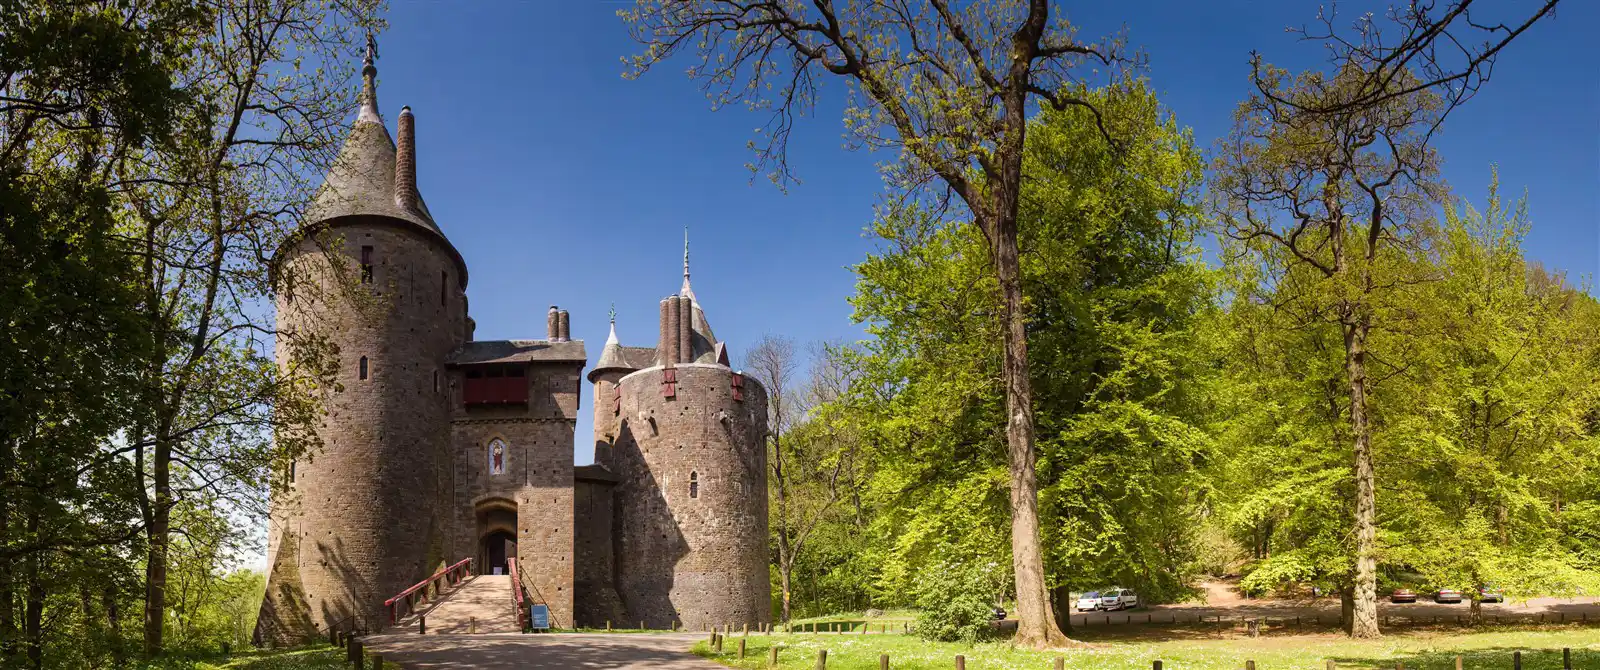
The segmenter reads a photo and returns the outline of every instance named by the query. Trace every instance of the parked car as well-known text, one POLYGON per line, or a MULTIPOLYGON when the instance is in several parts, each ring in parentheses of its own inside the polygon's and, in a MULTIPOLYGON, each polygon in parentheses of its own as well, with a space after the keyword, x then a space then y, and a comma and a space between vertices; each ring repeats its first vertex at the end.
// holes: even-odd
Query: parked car
POLYGON ((1462 602, 1463 595, 1461 591, 1453 589, 1441 589, 1435 594, 1434 599, 1436 603, 1453 603, 1457 604, 1462 602))
POLYGON ((1392 603, 1415 603, 1417 599, 1416 593, 1410 589, 1398 588, 1392 591, 1390 598, 1392 603))
POLYGON ((1082 594, 1075 604, 1076 609, 1081 612, 1086 611, 1094 611, 1099 609, 1101 596, 1100 592, 1096 591, 1092 591, 1082 594))
POLYGON ((1101 593, 1099 601, 1099 608, 1103 610, 1121 610, 1139 607, 1139 599, 1134 591, 1127 589, 1112 589, 1101 593))
POLYGON ((1501 591, 1493 585, 1486 585, 1478 589, 1479 599, 1482 602, 1490 602, 1501 603, 1505 602, 1505 597, 1502 591, 1501 591))

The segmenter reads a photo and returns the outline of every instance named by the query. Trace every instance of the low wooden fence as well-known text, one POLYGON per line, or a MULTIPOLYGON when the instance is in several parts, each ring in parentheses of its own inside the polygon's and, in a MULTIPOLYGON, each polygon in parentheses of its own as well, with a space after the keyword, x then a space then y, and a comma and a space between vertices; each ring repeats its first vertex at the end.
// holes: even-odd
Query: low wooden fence
MULTIPOLYGON (((715 656, 734 655, 739 659, 746 659, 748 651, 747 641, 744 637, 737 638, 736 652, 724 652, 725 642, 722 633, 710 633, 708 644, 715 656)), ((1524 651, 1512 651, 1506 653, 1503 661, 1508 661, 1512 670, 1522 670, 1524 651)), ((774 645, 768 648, 768 668, 778 667, 784 646, 774 645)), ((1454 657, 1454 667, 1459 670, 1469 667, 1482 667, 1483 652, 1474 654, 1475 666, 1465 665, 1464 656, 1458 655, 1454 657)), ((1560 653, 1563 670, 1574 670, 1573 656, 1571 648, 1561 648, 1560 653)), ((1341 664, 1334 660, 1326 660, 1326 670, 1357 667, 1372 668, 1371 662, 1361 662, 1357 665, 1341 664)), ((828 662, 828 649, 816 649, 816 670, 826 670, 828 662)), ((881 653, 879 657, 879 670, 891 670, 892 659, 889 653, 881 653)), ((966 670, 966 655, 954 655, 951 666, 956 670, 966 670)), ((1052 670, 1065 670, 1065 657, 1057 657, 1052 660, 1052 670)), ((1246 658, 1243 662, 1244 670, 1257 670, 1257 662, 1246 658)), ((1154 659, 1151 663, 1152 670, 1164 670, 1164 661, 1154 659)), ((1406 670, 1405 661, 1393 661, 1394 670, 1406 670)), ((1495 667, 1506 667, 1498 661, 1493 661, 1495 667)), ((1553 649, 1542 653, 1554 653, 1553 649)), ((920 658, 918 667, 922 667, 920 658)))

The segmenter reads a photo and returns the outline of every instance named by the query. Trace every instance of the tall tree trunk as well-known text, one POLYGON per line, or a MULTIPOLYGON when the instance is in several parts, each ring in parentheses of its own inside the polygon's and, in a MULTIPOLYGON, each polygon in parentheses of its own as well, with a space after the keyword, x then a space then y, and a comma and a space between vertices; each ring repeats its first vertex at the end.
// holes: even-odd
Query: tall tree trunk
POLYGON ((123 646, 123 637, 118 606, 118 591, 114 585, 108 585, 105 589, 103 597, 106 616, 106 623, 109 639, 108 641, 113 661, 113 667, 118 668, 123 667, 125 660, 123 646))
MULTIPOLYGON (((990 241, 1002 296, 1004 333, 1003 375, 1006 387, 1007 437, 1012 525, 1011 529, 1013 569, 1016 586, 1018 628, 1015 640, 1019 646, 1040 648, 1065 645, 1069 641, 1057 625, 1048 593, 1039 534, 1034 438, 1026 331, 1026 316, 1022 301, 1017 237, 1016 202, 1000 202, 990 241)), ((1020 181, 1020 149, 1017 176, 1020 181)), ((997 193, 1008 189, 996 188, 997 193)))
POLYGON ((1354 604, 1350 635, 1356 638, 1375 638, 1381 636, 1377 612, 1375 511, 1375 486, 1366 392, 1367 376, 1365 359, 1367 338, 1370 328, 1370 320, 1361 306, 1349 306, 1344 317, 1346 367, 1350 397, 1350 420, 1354 444, 1356 566, 1354 588, 1354 604))
MULTIPOLYGON (((40 564, 43 559, 43 552, 37 551, 28 554, 24 561, 24 577, 26 581, 26 591, 24 617, 24 645, 30 666, 36 670, 43 670, 43 635, 42 626, 45 601, 45 592, 42 580, 43 571, 40 564)), ((39 526, 39 514, 36 508, 28 510, 27 517, 28 533, 30 537, 37 537, 39 526)))
POLYGON ((1354 586, 1351 584, 1345 584, 1339 589, 1341 610, 1340 621, 1340 627, 1347 634, 1351 632, 1355 606, 1354 601, 1354 586))
MULTIPOLYGON (((17 635, 15 603, 15 575, 13 571, 14 563, 11 559, 0 559, 0 667, 12 667, 18 650, 15 642, 17 635)), ((11 537, 11 519, 12 495, 0 496, 0 547, 7 546, 11 537)), ((14 441, 7 439, 0 443, 0 480, 11 480, 14 441)))
POLYGON ((782 603, 781 622, 787 624, 791 618, 791 582, 792 566, 780 558, 780 562, 784 564, 780 566, 780 577, 782 596, 782 603))
MULTIPOLYGON (((171 444, 158 436, 152 453, 151 468, 154 497, 150 512, 151 522, 146 529, 148 543, 146 573, 144 618, 144 650, 147 657, 156 657, 162 652, 166 601, 166 591, 171 504, 170 464, 171 458, 171 444)), ((167 432, 164 428, 160 434, 167 432)))

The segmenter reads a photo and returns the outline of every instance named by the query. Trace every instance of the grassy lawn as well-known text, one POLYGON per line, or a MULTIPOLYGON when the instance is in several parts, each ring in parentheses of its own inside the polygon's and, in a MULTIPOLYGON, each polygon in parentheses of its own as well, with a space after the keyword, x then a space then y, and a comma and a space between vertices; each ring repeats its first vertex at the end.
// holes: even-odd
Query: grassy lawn
MULTIPOLYGON (((263 650, 236 653, 229 657, 196 662, 191 667, 195 670, 346 670, 351 666, 346 660, 346 649, 323 645, 282 650, 263 650)), ((382 670, 399 670, 401 666, 386 661, 382 670)), ((365 668, 375 669, 369 654, 365 668)), ((173 669, 179 666, 165 666, 173 669)))
POLYGON ((927 642, 903 635, 809 635, 749 636, 746 659, 737 659, 738 636, 727 636, 722 654, 713 653, 705 641, 696 644, 693 652, 735 668, 766 669, 769 649, 778 643, 780 669, 815 669, 819 648, 828 650, 827 670, 877 670, 881 653, 887 653, 894 669, 953 669, 956 654, 964 654, 968 670, 1034 669, 1049 670, 1055 657, 1065 658, 1067 668, 1118 670, 1151 669, 1153 660, 1161 660, 1166 670, 1236 670, 1252 659, 1261 670, 1296 668, 1325 670, 1327 660, 1336 661, 1338 668, 1395 668, 1398 661, 1405 669, 1453 670, 1456 655, 1463 655, 1465 668, 1512 668, 1512 652, 1521 650, 1524 670, 1554 670, 1562 668, 1561 648, 1572 648, 1574 668, 1600 668, 1600 628, 1550 627, 1536 629, 1490 628, 1473 632, 1453 631, 1418 631, 1396 634, 1371 642, 1355 642, 1335 633, 1252 637, 1189 636, 1183 631, 1169 631, 1157 639, 1100 638, 1080 630, 1083 648, 1048 652, 1020 651, 1001 641, 973 646, 927 642))

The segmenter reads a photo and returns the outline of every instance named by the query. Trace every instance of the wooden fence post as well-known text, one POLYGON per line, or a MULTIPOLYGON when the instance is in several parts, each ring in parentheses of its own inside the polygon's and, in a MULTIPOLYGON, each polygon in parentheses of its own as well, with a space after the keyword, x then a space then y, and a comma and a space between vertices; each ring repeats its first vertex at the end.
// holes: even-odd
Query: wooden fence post
POLYGON ((964 655, 955 655, 955 670, 966 670, 966 664, 964 655))
POLYGON ((746 638, 741 637, 739 641, 738 650, 738 658, 743 660, 746 656, 746 638))
POLYGON ((1571 656, 1571 652, 1570 648, 1563 648, 1563 670, 1572 670, 1571 656))
POLYGON ((1152 666, 1152 670, 1163 670, 1162 660, 1154 660, 1152 666))
POLYGON ((1522 659, 1520 650, 1513 653, 1513 666, 1514 670, 1521 670, 1522 666, 1522 659))
POLYGON ((476 617, 469 617, 469 634, 475 634, 477 628, 476 621, 476 617))
POLYGON ((889 655, 885 653, 881 653, 879 660, 879 670, 889 670, 890 666, 889 659, 889 655))
POLYGON ((1064 658, 1060 657, 1055 657, 1053 665, 1053 670, 1064 670, 1064 658))
POLYGON ((352 663, 352 667, 356 670, 364 670, 364 665, 365 655, 359 640, 352 640, 350 644, 348 656, 352 663))
POLYGON ((826 670, 827 649, 819 649, 817 657, 816 670, 826 670))
POLYGON ((1463 670, 1463 657, 1459 655, 1455 659, 1455 670, 1463 670))
POLYGON ((769 667, 776 668, 778 663, 779 646, 775 645, 769 648, 769 667))
POLYGON ((1326 660, 1326 666, 1327 670, 1336 670, 1336 662, 1332 660, 1326 660))
POLYGON ((1256 666, 1255 661, 1251 660, 1247 660, 1245 665, 1246 670, 1256 670, 1256 666))
POLYGON ((384 664, 382 656, 379 654, 372 654, 372 666, 374 670, 383 670, 384 664))

